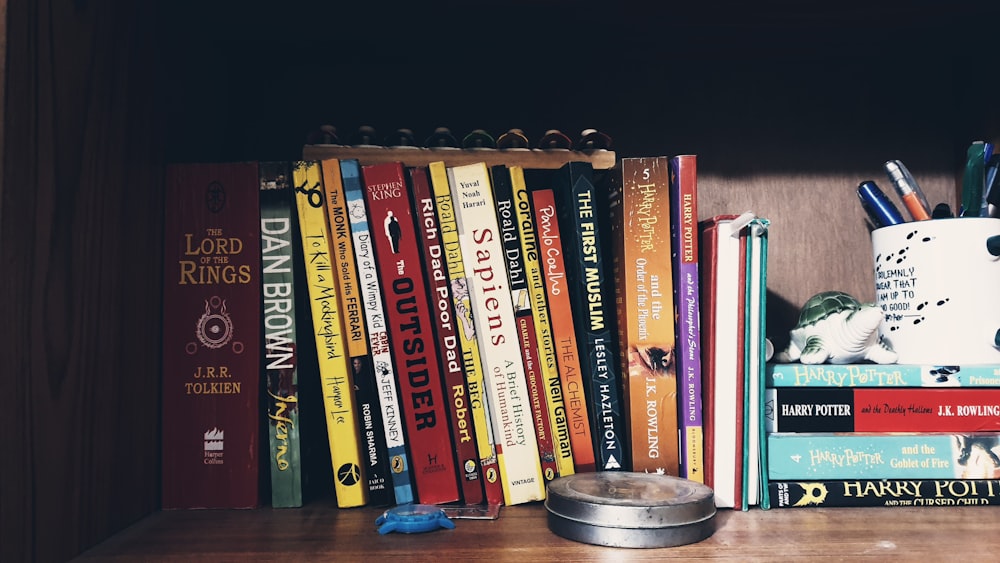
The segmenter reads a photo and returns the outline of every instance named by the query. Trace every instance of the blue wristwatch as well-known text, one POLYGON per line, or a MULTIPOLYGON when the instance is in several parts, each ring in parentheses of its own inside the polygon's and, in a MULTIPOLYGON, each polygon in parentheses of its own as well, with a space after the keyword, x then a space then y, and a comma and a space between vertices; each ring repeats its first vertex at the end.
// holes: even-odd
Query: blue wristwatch
POLYGON ((448 529, 454 529, 455 525, 440 507, 429 505, 414 504, 412 505, 401 505, 385 511, 375 522, 379 533, 383 535, 391 532, 414 533, 421 533, 443 528, 448 529))

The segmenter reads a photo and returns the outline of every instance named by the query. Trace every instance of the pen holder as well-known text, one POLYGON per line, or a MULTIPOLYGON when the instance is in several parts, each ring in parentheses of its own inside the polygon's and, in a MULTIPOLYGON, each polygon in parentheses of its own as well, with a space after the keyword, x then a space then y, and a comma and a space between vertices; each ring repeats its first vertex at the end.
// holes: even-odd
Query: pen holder
POLYGON ((1000 325, 1000 258, 995 237, 1000 234, 1000 218, 949 218, 909 222, 877 229, 872 232, 872 238, 877 304, 885 314, 879 331, 884 340, 898 355, 897 363, 943 365, 1000 364, 1000 350, 996 342, 1000 325))

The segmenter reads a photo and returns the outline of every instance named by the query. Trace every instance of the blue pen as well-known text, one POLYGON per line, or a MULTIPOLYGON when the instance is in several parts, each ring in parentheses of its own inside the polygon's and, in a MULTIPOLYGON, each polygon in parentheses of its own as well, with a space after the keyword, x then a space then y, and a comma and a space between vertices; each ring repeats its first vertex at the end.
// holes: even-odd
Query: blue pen
POLYGON ((874 181, 867 180, 860 183, 857 189, 858 195, 861 200, 863 206, 874 224, 878 227, 900 224, 904 222, 904 218, 896 207, 885 195, 878 187, 874 181))

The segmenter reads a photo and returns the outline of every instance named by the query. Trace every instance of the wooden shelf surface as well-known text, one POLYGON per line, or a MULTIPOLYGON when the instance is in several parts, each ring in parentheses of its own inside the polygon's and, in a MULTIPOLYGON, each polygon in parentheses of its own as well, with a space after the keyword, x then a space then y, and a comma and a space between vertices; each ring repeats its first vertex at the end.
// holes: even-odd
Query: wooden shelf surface
POLYGON ((505 164, 530 169, 551 169, 558 168, 570 161, 590 161, 595 169, 607 169, 615 166, 616 152, 607 150, 587 151, 524 149, 432 149, 415 147, 409 148, 359 147, 339 145, 303 145, 303 160, 320 160, 326 158, 336 158, 341 159, 354 158, 365 164, 374 164, 399 161, 406 166, 425 166, 432 162, 443 161, 449 166, 458 166, 483 162, 488 165, 505 164))
POLYGON ((237 560, 326 561, 459 561, 482 560, 534 563, 545 561, 658 561, 668 559, 735 559, 746 561, 880 560, 994 560, 1000 548, 1000 512, 994 507, 821 508, 736 511, 721 509, 715 517, 716 531, 703 542, 670 548, 646 549, 611 548, 578 543, 558 536, 548 530, 545 509, 540 503, 504 508, 496 521, 457 520, 456 529, 422 534, 377 534, 373 521, 382 511, 375 508, 339 510, 329 503, 316 502, 299 509, 263 509, 243 511, 166 511, 153 514, 79 556, 78 561, 233 561, 237 560))

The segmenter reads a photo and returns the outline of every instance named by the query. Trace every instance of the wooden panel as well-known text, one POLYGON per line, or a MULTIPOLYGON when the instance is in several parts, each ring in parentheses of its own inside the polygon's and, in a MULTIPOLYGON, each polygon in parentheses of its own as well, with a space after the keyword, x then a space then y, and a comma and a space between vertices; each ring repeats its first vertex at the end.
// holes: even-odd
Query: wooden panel
POLYGON ((0 354, 5 360, 0 395, 4 396, 0 492, 0 561, 62 561, 149 513, 157 506, 159 459, 158 407, 161 246, 160 176, 154 159, 148 36, 139 32, 139 21, 148 16, 128 0, 16 0, 9 5, 5 138, 17 140, 6 144, 0 221, 1 309, 0 354))
POLYGON ((835 509, 812 508, 739 511, 720 510, 715 517, 716 532, 701 542, 677 547, 653 549, 612 548, 575 542, 549 532, 544 508, 540 503, 504 508, 498 521, 457 521, 455 529, 414 535, 398 534, 378 535, 374 527, 377 509, 338 510, 328 503, 307 505, 304 509, 213 512, 161 512, 83 555, 79 561, 97 560, 130 562, 155 557, 156 561, 171 562, 270 559, 324 561, 621 561, 706 560, 770 561, 941 560, 992 560, 1000 546, 995 530, 1000 523, 1000 511, 983 506, 835 509), (954 530, 961 530, 964 541, 954 539, 954 530))
POLYGON ((426 166, 432 162, 443 161, 449 166, 458 166, 483 162, 490 166, 497 164, 505 164, 509 166, 520 166, 527 169, 549 169, 558 168, 569 161, 589 161, 595 169, 606 169, 614 166, 616 159, 616 152, 605 150, 587 152, 563 150, 548 150, 444 149, 408 148, 403 149, 354 147, 348 147, 336 145, 304 145, 303 150, 303 158, 307 160, 318 160, 326 158, 337 158, 342 159, 355 158, 365 164, 374 164, 388 162, 401 162, 406 166, 426 166))

